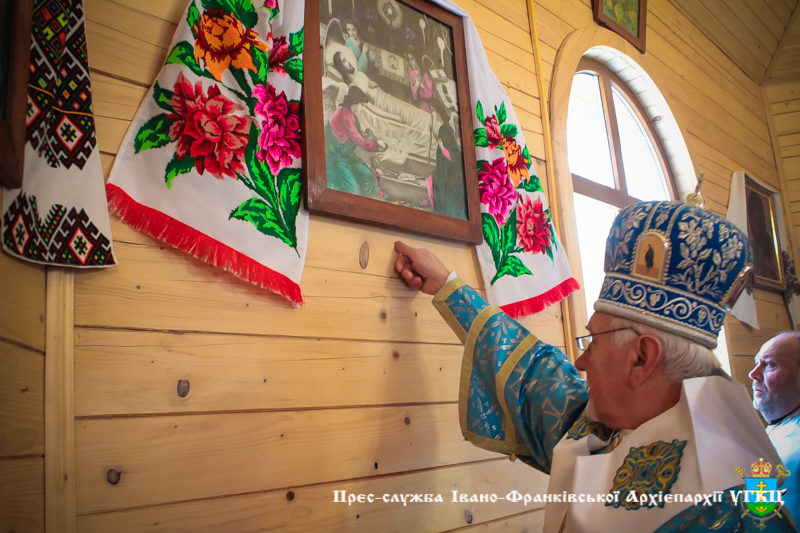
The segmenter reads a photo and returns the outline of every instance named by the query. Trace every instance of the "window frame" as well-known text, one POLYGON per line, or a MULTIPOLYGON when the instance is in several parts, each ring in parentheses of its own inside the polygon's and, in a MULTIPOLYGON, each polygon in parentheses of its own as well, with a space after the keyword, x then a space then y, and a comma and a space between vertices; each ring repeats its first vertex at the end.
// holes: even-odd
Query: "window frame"
POLYGON ((611 188, 571 172, 573 192, 595 199, 620 209, 639 200, 628 194, 617 121, 617 115, 613 97, 612 86, 619 91, 629 104, 643 127, 650 141, 654 146, 658 161, 666 178, 668 190, 673 200, 678 197, 675 177, 662 142, 647 115, 641 103, 627 83, 605 65, 597 60, 584 56, 580 61, 572 77, 582 72, 590 72, 597 76, 606 129, 608 135, 613 177, 616 187, 611 188))

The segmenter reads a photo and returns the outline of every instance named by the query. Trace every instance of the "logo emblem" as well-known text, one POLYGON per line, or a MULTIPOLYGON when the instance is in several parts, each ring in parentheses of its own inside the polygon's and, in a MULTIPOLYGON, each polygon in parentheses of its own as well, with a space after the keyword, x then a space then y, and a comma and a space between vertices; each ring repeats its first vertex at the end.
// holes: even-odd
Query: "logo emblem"
POLYGON ((743 503, 746 507, 745 513, 749 515, 760 524, 759 528, 763 528, 763 523, 775 515, 781 516, 780 511, 783 505, 782 495, 778 487, 779 479, 787 476, 791 473, 780 464, 776 468, 777 477, 769 477, 772 470, 772 464, 762 458, 752 463, 750 469, 753 477, 745 477, 743 468, 736 466, 735 473, 743 477, 745 484, 743 503))

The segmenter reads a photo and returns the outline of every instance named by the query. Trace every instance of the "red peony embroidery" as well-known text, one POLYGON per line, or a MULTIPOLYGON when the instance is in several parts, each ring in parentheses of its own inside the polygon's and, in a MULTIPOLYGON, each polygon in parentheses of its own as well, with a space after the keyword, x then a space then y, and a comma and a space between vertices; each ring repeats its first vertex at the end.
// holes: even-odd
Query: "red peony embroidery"
POLYGON ((551 229, 547 215, 544 210, 541 200, 537 198, 535 202, 531 202, 530 198, 524 197, 522 201, 517 205, 517 232, 519 241, 525 251, 533 253, 541 253, 546 251, 550 247, 551 235, 551 229))
POLYGON ((232 112, 242 110, 243 107, 222 96, 217 85, 210 86, 206 95, 199 81, 193 86, 181 73, 174 87, 174 94, 169 103, 175 111, 166 117, 172 121, 169 132, 170 139, 177 140, 176 156, 180 159, 190 156, 196 159, 195 165, 199 174, 207 171, 219 180, 224 176, 235 177, 236 172, 244 172, 244 152, 248 139, 250 117, 232 115, 232 112))
POLYGON ((494 149, 503 141, 503 136, 500 131, 499 123, 495 115, 491 115, 485 118, 484 125, 487 133, 488 149, 494 149))
POLYGON ((290 54, 288 43, 285 36, 281 36, 273 41, 269 54, 269 67, 270 71, 277 73, 283 77, 286 73, 284 65, 290 54))
POLYGON ((499 225, 504 225, 509 214, 511 207, 517 199, 517 192, 508 178, 505 160, 501 157, 496 159, 492 163, 482 162, 478 173, 480 198, 481 203, 487 206, 490 214, 495 218, 499 225))
POLYGON ((245 27, 239 20, 220 10, 211 9, 204 12, 200 20, 193 25, 192 29, 196 38, 194 49, 196 60, 204 59, 206 66, 212 75, 220 81, 225 70, 231 65, 236 68, 256 70, 252 60, 250 48, 252 44, 258 49, 266 51, 268 47, 267 43, 257 40, 258 34, 254 31, 245 27))
POLYGON ((284 92, 277 94, 273 86, 256 85, 252 94, 258 99, 255 109, 255 114, 262 119, 261 126, 261 131, 258 142, 261 151, 256 154, 261 161, 266 161, 274 175, 281 169, 290 166, 294 158, 299 158, 301 154, 300 141, 301 137, 299 107, 299 101, 288 101, 284 92))

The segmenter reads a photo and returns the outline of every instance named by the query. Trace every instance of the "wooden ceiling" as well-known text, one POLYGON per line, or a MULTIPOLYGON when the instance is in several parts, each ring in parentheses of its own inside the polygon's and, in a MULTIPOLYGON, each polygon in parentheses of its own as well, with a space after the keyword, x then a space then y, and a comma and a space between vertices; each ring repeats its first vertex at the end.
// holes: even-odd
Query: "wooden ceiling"
POLYGON ((800 17, 797 0, 669 0, 711 39, 717 47, 731 59, 744 73, 760 85, 770 85, 780 83, 800 81, 800 17))

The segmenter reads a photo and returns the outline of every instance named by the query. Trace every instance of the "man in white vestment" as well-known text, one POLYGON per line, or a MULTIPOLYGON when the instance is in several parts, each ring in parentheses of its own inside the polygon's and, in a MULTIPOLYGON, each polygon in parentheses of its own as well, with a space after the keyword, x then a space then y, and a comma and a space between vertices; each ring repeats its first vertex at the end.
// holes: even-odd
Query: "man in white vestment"
POLYGON ((752 261, 748 238, 733 225, 707 210, 674 202, 641 202, 622 209, 613 223, 604 254, 606 277, 587 329, 591 333, 576 340, 583 353, 573 364, 561 350, 538 339, 449 271, 432 252, 398 242, 395 268, 409 287, 434 295, 434 305, 464 344, 459 404, 462 434, 473 444, 517 458, 550 475, 548 493, 573 495, 546 504, 545 532, 732 531, 795 531, 789 515, 775 505, 756 505, 755 498, 774 498, 778 490, 743 491, 769 465, 777 468, 781 463, 751 405, 745 388, 722 373, 712 353, 727 310, 738 296, 752 261))
POLYGON ((783 496, 784 506, 794 518, 800 518, 800 332, 782 332, 768 341, 763 345, 755 358, 756 367, 748 374, 752 380, 753 398, 753 405, 769 424, 766 431, 789 474, 783 486, 786 492, 783 496))

